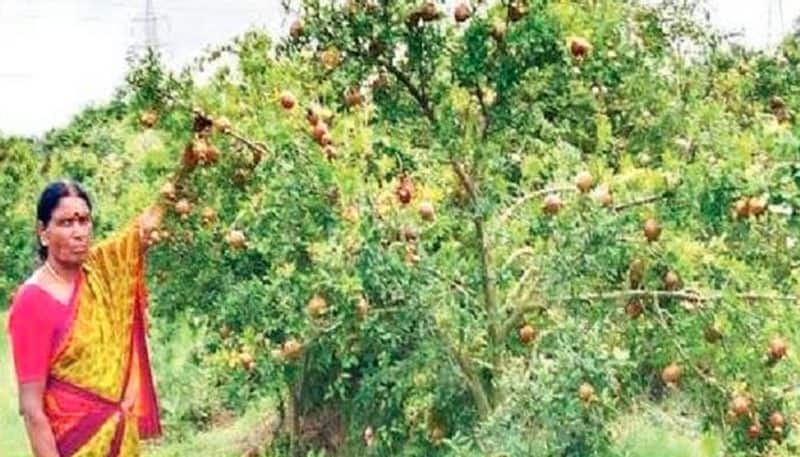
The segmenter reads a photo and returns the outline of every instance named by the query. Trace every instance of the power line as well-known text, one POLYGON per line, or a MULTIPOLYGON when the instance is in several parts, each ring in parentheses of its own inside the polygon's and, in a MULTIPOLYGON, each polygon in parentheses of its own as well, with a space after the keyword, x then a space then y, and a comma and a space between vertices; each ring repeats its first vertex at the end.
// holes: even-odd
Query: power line
POLYGON ((166 21, 167 18, 156 13, 154 0, 146 0, 144 14, 133 18, 132 21, 135 24, 133 33, 136 34, 136 29, 141 28, 142 35, 140 41, 134 40, 134 44, 129 49, 129 54, 136 55, 142 51, 151 50, 161 53, 166 44, 159 40, 159 23, 166 21))
POLYGON ((785 35, 785 20, 783 4, 783 0, 768 0, 768 6, 766 40, 765 47, 771 47, 775 42, 779 42, 785 35), (775 21, 777 21, 777 27, 775 27, 775 21))
POLYGON ((146 0, 146 7, 144 16, 140 18, 134 18, 134 22, 142 22, 144 25, 144 46, 147 48, 158 50, 159 45, 158 40, 157 25, 158 27, 158 18, 155 13, 153 2, 153 0, 146 0))
POLYGON ((766 40, 765 47, 769 47, 771 45, 772 25, 772 14, 773 0, 769 0, 768 3, 767 21, 766 40))

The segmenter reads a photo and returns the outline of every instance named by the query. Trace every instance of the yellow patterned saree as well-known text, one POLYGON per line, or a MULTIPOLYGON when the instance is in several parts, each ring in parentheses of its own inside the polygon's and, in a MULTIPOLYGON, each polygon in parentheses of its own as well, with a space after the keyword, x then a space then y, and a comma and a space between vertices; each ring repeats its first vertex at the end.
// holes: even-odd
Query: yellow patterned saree
POLYGON ((144 261, 138 224, 132 224, 128 228, 93 247, 76 287, 72 305, 73 313, 67 333, 52 356, 44 400, 44 410, 50 421, 61 457, 129 457, 139 455, 139 439, 158 437, 161 433, 158 405, 150 368, 146 337, 146 317, 147 297, 144 279, 144 261))

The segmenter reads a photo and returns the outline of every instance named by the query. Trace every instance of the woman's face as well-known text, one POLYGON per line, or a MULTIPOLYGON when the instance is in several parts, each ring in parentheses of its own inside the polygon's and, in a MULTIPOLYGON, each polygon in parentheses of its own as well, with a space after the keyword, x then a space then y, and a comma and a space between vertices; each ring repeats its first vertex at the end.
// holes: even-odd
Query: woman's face
POLYGON ((45 227, 40 221, 39 228, 39 234, 42 244, 48 248, 48 258, 62 264, 79 265, 85 261, 88 255, 92 236, 92 222, 90 209, 81 197, 67 196, 61 198, 53 212, 50 220, 45 227))

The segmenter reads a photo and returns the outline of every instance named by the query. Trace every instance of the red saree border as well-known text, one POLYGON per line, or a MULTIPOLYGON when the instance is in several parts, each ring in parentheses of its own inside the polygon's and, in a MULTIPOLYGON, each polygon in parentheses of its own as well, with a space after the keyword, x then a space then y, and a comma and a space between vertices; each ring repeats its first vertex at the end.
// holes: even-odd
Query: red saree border
POLYGON ((126 420, 125 413, 121 410, 119 410, 120 414, 119 418, 119 422, 116 427, 115 431, 107 457, 118 457, 120 453, 123 439, 124 432, 126 425, 126 420))
POLYGON ((120 408, 117 404, 108 399, 81 387, 52 376, 48 378, 48 389, 56 389, 82 398, 97 405, 97 409, 86 415, 56 441, 59 454, 63 457, 70 457, 88 442, 93 437, 106 421, 110 419, 120 408))
POLYGON ((70 308, 70 316, 64 333, 57 345, 56 349, 51 356, 50 361, 51 364, 55 362, 64 352, 72 338, 75 325, 75 320, 78 313, 78 309, 80 293, 84 283, 86 274, 84 266, 80 271, 68 305, 70 308))
MULTIPOLYGON (((155 438, 163 434, 160 417, 160 410, 153 380, 146 334, 146 326, 144 312, 147 306, 147 292, 141 281, 137 287, 135 310, 132 335, 135 343, 130 346, 137 351, 139 374, 139 400, 144 413, 136 419, 140 438, 145 439, 155 438)), ((129 361, 128 368, 132 365, 129 361)), ((128 376, 128 382, 130 382, 130 376, 128 376)))

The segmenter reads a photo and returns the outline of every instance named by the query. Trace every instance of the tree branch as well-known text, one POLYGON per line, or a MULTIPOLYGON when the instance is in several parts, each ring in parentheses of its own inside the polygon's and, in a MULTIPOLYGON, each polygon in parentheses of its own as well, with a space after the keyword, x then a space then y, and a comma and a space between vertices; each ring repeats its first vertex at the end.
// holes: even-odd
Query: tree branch
POLYGON ((491 411, 491 406, 487 392, 480 380, 472 369, 472 362, 453 345, 439 327, 434 322, 433 330, 438 337, 442 342, 451 359, 456 362, 460 372, 464 378, 468 389, 475 403, 479 416, 483 419, 487 418, 491 411))
POLYGON ((558 193, 576 191, 576 189, 572 186, 559 186, 538 190, 525 194, 520 197, 499 216, 498 221, 500 224, 504 224, 513 214, 518 208, 530 200, 535 198, 540 197, 554 193, 558 193))
POLYGON ((491 257, 485 232, 483 222, 480 218, 476 218, 474 222, 478 241, 481 253, 481 271, 482 281, 484 285, 484 294, 486 302, 486 310, 489 315, 490 320, 494 318, 497 307, 497 303, 496 294, 494 288, 494 279, 491 273, 491 257))
POLYGON ((645 197, 638 199, 622 204, 617 205, 613 207, 613 210, 617 212, 625 210, 633 207, 651 203, 664 199, 668 198, 668 194, 667 192, 659 194, 645 197))
POLYGON ((257 143, 248 139, 242 135, 232 130, 225 132, 225 134, 229 135, 244 144, 254 152, 259 153, 262 157, 269 152, 263 144, 257 143))
POLYGON ((529 246, 525 246, 519 249, 518 249, 511 254, 504 263, 501 269, 503 271, 507 269, 510 265, 520 257, 524 255, 532 255, 536 252, 529 246))
MULTIPOLYGON (((532 199, 554 193, 578 192, 573 186, 557 186, 527 193, 520 197, 499 216, 498 221, 501 225, 512 217, 514 212, 521 206, 532 199)), ((645 197, 614 206, 611 210, 618 212, 637 206, 655 202, 669 197, 669 193, 665 192, 660 194, 645 197)))
POLYGON ((391 73, 405 86, 412 96, 418 103, 425 116, 427 117, 431 124, 435 124, 436 120, 435 115, 430 105, 430 101, 423 91, 412 82, 409 76, 389 61, 384 59, 378 59, 378 62, 383 66, 391 73))
POLYGON ((450 161, 461 183, 467 191, 473 203, 477 203, 478 196, 476 187, 474 182, 471 177, 467 174, 462 165, 455 157, 451 157, 450 161))
POLYGON ((539 295, 540 302, 535 304, 519 305, 512 313, 502 326, 500 336, 505 336, 526 313, 534 311, 541 307, 541 302, 556 303, 572 301, 591 301, 646 297, 652 297, 657 300, 663 298, 675 298, 688 301, 703 302, 718 301, 730 296, 741 299, 755 301, 800 302, 800 295, 787 295, 765 294, 751 292, 734 294, 726 294, 721 291, 715 291, 703 294, 687 290, 674 291, 658 290, 620 290, 605 292, 580 294, 573 296, 559 296, 543 297, 534 291, 533 295, 539 295))
MULTIPOLYGON (((358 49, 352 49, 345 47, 346 52, 359 56, 366 61, 372 61, 384 67, 400 81, 406 88, 419 105, 423 113, 433 126, 435 125, 436 119, 428 97, 423 90, 412 82, 411 78, 389 60, 382 58, 370 55, 358 49)), ((336 41, 336 37, 322 29, 323 35, 330 41, 336 41)), ((385 16, 384 21, 389 20, 385 16)), ((358 43, 355 43, 356 47, 358 47, 358 43)))
POLYGON ((484 93, 482 89, 479 84, 476 84, 476 94, 484 119, 481 135, 482 139, 486 139, 491 122, 491 118, 484 100, 484 93))
POLYGON ((534 265, 525 270, 517 283, 512 291, 507 295, 507 299, 512 298, 517 296, 522 288, 527 282, 529 278, 534 272, 538 271, 536 266, 534 265))
POLYGON ((491 406, 488 395, 470 366, 470 362, 465 356, 452 346, 448 345, 449 352, 459 367, 461 372, 465 379, 467 386, 475 401, 480 419, 486 419, 491 411, 491 406))
POLYGON ((474 222, 480 251, 480 262, 481 274, 484 296, 484 303, 488 325, 490 359, 493 375, 499 367, 499 359, 500 339, 501 335, 498 331, 499 320, 496 288, 491 269, 491 254, 484 228, 484 222, 480 215, 476 215, 474 222))
MULTIPOLYGON (((492 264, 491 251, 488 238, 485 231, 485 221, 484 216, 478 208, 479 195, 473 180, 464 169, 462 164, 451 154, 450 160, 459 179, 469 195, 473 206, 473 221, 476 231, 477 245, 480 257, 480 264, 481 280, 484 298, 484 308, 486 313, 487 327, 487 332, 489 336, 489 353, 493 376, 499 368, 500 345, 498 330, 499 320, 496 288, 491 268, 492 264)), ((494 404, 494 390, 490 394, 491 398, 484 399, 488 405, 494 404)))

